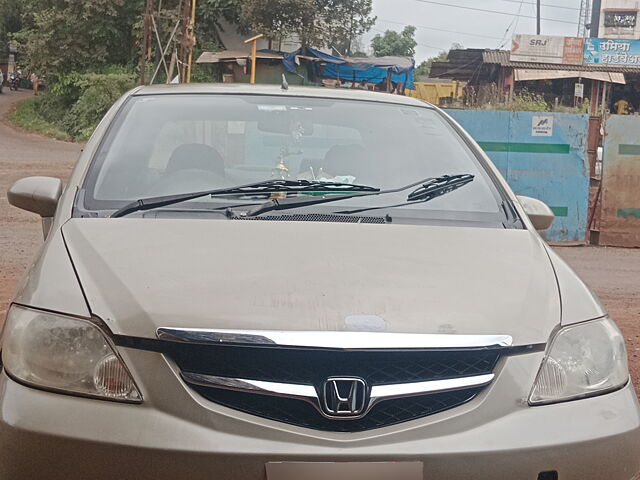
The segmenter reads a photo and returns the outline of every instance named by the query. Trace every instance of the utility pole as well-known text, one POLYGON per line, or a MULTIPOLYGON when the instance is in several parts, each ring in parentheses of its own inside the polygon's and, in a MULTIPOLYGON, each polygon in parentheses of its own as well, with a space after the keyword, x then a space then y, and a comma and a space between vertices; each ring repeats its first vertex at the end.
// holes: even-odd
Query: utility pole
POLYGON ((140 71, 139 81, 140 85, 145 85, 145 80, 147 60, 150 52, 152 27, 152 18, 154 11, 154 0, 147 0, 146 5, 146 9, 144 17, 144 30, 141 51, 140 63, 139 67, 140 71))
POLYGON ((536 34, 540 36, 541 30, 541 0, 537 0, 536 21, 536 34))
POLYGON ((191 0, 191 10, 190 25, 189 29, 191 33, 192 40, 192 44, 189 50, 188 60, 187 67, 187 73, 186 84, 191 82, 192 69, 193 57, 193 53, 195 46, 196 39, 195 38, 195 28, 196 6, 196 0, 191 0))
POLYGON ((601 10, 601 0, 593 0, 592 5, 591 17, 590 24, 590 37, 597 38, 599 35, 599 29, 601 10))
POLYGON ((180 49, 178 57, 178 63, 180 75, 180 83, 187 83, 187 67, 189 51, 191 50, 193 41, 190 29, 192 5, 190 0, 185 0, 183 5, 182 26, 182 36, 180 49))

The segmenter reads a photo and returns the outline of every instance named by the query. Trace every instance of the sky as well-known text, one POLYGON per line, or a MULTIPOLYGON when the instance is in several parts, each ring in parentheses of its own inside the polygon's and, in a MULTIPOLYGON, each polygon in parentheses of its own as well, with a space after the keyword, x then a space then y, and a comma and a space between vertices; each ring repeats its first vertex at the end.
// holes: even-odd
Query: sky
MULTIPOLYGON (((373 15, 378 17, 376 24, 371 31, 362 39, 367 47, 372 37, 389 29, 400 31, 407 25, 417 26, 416 39, 418 43, 416 50, 416 64, 444 50, 448 50, 453 43, 460 43, 466 48, 510 48, 510 40, 513 33, 536 34, 536 22, 534 18, 515 17, 520 8, 520 15, 535 17, 536 8, 534 0, 431 0, 437 4, 420 0, 373 0, 373 15), (451 5, 490 10, 501 13, 492 13, 456 8, 451 5)), ((576 36, 581 0, 542 0, 541 17, 548 20, 541 20, 541 34, 567 36, 576 36), (558 20, 571 23, 563 23, 550 20, 558 20)))

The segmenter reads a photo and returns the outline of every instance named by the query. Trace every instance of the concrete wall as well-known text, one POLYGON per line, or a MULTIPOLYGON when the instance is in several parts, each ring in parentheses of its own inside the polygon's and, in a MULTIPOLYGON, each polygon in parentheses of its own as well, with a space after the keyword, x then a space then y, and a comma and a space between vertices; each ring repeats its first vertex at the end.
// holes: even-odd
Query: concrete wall
POLYGON ((552 113, 464 110, 450 109, 446 111, 466 129, 487 153, 504 176, 515 193, 541 199, 550 206, 556 215, 553 225, 544 235, 549 241, 585 241, 588 218, 589 172, 586 150, 589 116, 583 115, 552 113))
POLYGON ((603 163, 600 229, 599 245, 631 247, 640 247, 640 146, 638 142, 638 133, 640 129, 640 117, 623 115, 613 115, 606 119, 605 128, 604 154, 603 163))

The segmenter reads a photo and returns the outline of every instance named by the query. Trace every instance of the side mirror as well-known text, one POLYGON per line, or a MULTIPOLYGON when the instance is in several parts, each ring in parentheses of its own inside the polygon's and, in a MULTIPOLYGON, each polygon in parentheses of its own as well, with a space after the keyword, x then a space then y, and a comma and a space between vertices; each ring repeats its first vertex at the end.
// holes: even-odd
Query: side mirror
POLYGON ((45 238, 49 232, 59 199, 62 193, 63 187, 61 179, 49 177, 36 177, 34 176, 21 179, 14 183, 7 192, 7 198, 9 203, 18 208, 38 214, 42 217, 43 231, 45 238))
POLYGON ((551 225, 555 217, 553 211, 543 202, 535 198, 524 196, 516 196, 531 221, 536 230, 547 230, 551 225))

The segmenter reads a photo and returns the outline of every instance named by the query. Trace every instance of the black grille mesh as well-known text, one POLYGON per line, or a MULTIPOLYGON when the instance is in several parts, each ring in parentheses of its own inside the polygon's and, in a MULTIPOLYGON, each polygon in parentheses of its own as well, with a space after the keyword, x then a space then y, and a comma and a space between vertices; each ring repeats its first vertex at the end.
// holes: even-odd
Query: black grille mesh
POLYGON ((338 432, 359 432, 389 426, 434 414, 463 404, 475 397, 480 390, 477 388, 451 392, 390 400, 376 404, 364 418, 353 420, 334 420, 325 418, 309 403, 298 400, 202 387, 194 386, 195 390, 207 399, 231 408, 262 417, 294 425, 318 430, 338 432))
MULTIPOLYGON (((362 377, 371 385, 385 385, 464 377, 492 373, 501 355, 500 349, 484 349, 457 351, 337 351, 313 349, 282 349, 278 348, 183 344, 164 342, 163 352, 173 359, 182 371, 226 377, 276 382, 314 385, 319 390, 325 380, 333 376, 362 377)), ((333 420, 324 418, 312 405, 300 400, 246 393, 192 385, 195 390, 208 400, 255 415, 291 424, 326 431, 353 432, 379 428, 422 417, 455 407, 472 399, 481 389, 473 388, 460 391, 389 400, 379 403, 361 420, 333 420)))
POLYGON ((500 355, 500 351, 496 349, 456 351, 350 352, 338 351, 220 346, 177 344, 167 343, 165 351, 179 366, 182 371, 229 377, 277 382, 320 385, 329 376, 352 376, 364 378, 370 385, 378 385, 415 382, 479 375, 492 372, 500 355))

